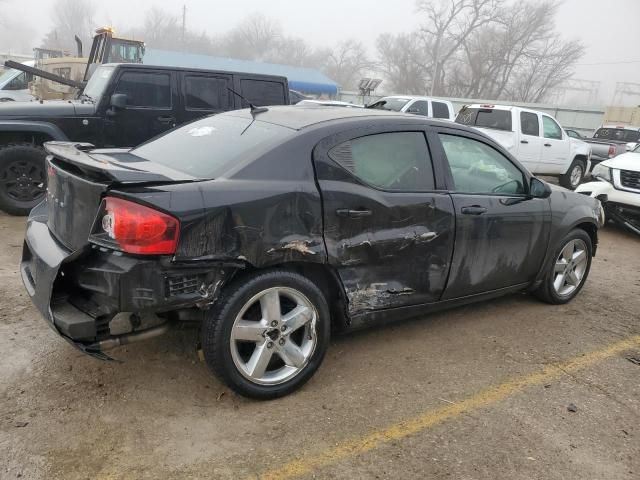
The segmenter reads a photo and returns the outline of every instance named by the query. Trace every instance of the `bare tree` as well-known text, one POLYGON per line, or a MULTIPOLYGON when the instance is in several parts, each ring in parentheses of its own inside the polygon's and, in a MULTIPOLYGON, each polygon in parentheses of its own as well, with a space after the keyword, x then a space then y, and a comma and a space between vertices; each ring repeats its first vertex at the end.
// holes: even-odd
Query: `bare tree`
POLYGON ((236 58, 261 60, 267 57, 277 46, 283 36, 282 29, 279 23, 261 14, 253 14, 245 19, 228 33, 224 48, 229 56, 236 58))
POLYGON ((353 39, 349 39, 336 45, 328 56, 326 65, 324 69, 325 73, 343 88, 354 88, 357 82, 363 75, 363 73, 372 67, 373 63, 368 57, 366 49, 362 43, 353 39))
POLYGON ((78 35, 84 43, 89 43, 93 36, 94 26, 95 4, 90 0, 56 0, 51 10, 51 16, 53 23, 53 27, 51 31, 47 33, 43 41, 44 47, 73 51, 75 47, 74 36, 78 35))
POLYGON ((403 34, 397 35, 383 34, 378 37, 376 44, 378 57, 376 68, 385 78, 386 88, 398 93, 417 94, 426 94, 426 87, 428 52, 424 49, 416 34, 403 34))

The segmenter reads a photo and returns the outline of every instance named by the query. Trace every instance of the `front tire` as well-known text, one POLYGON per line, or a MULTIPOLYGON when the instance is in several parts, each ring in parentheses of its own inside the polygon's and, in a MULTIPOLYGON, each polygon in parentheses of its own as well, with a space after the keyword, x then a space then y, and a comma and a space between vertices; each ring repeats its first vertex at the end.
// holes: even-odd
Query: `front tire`
POLYGON ((571 190, 575 190, 582 182, 585 176, 586 172, 586 164, 581 160, 577 159, 574 160, 569 169, 565 174, 560 177, 560 182, 561 186, 571 190))
POLYGON ((584 230, 575 229, 564 238, 557 248, 548 267, 542 283, 534 293, 540 299, 551 304, 565 304, 575 298, 583 287, 589 273, 593 254, 593 245, 590 237, 584 230))
POLYGON ((330 320, 327 302, 321 290, 304 276, 283 270, 272 270, 237 281, 226 288, 214 306, 207 314, 202 327, 202 347, 206 363, 221 381, 241 395, 258 399, 271 399, 286 395, 299 388, 310 379, 320 365, 328 347, 330 335, 330 320))
POLYGON ((45 160, 46 156, 45 151, 40 147, 29 144, 12 144, 0 148, 0 208, 11 215, 22 216, 28 215, 31 209, 44 199, 46 190, 45 160))

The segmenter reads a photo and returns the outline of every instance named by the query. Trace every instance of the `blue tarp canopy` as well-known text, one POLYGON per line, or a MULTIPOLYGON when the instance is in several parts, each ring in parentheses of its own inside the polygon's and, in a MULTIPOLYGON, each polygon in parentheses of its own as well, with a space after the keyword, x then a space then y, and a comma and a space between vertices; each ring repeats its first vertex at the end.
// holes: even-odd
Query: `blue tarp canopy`
POLYGON ((338 85, 318 70, 284 65, 242 60, 179 52, 151 49, 147 48, 145 52, 143 64, 154 65, 239 72, 273 75, 286 77, 290 88, 306 93, 334 95, 338 94, 338 85))

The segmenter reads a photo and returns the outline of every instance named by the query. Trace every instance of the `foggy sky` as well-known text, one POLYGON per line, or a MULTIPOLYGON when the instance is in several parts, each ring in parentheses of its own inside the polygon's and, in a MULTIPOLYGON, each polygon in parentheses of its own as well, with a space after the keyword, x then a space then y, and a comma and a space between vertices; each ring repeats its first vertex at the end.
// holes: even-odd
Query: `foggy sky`
MULTIPOLYGON (((110 24, 121 31, 143 21, 145 11, 153 5, 179 14, 184 3, 187 7, 187 25, 191 30, 219 33, 226 31, 251 13, 261 12, 280 21, 287 34, 303 38, 311 44, 318 46, 335 44, 339 40, 354 37, 369 45, 373 54, 375 40, 381 32, 397 33, 411 31, 420 23, 421 17, 415 15, 415 0, 399 0, 379 2, 368 0, 327 0, 316 2, 285 0, 136 0, 109 0, 97 3, 96 25, 110 24)), ((640 61, 640 0, 564 0, 555 20, 558 30, 568 38, 579 38, 588 49, 580 61, 574 78, 588 80, 602 81, 601 95, 606 104, 612 98, 615 81, 640 82, 640 63, 600 65, 582 65, 595 63, 633 61, 640 61)), ((0 26, 9 19, 32 27, 37 32, 46 32, 51 26, 46 15, 34 12, 46 12, 54 4, 53 0, 28 0, 29 9, 25 11, 22 0, 0 0, 0 26)), ((0 44, 0 51, 6 50, 6 45, 0 44)), ((36 35, 35 43, 39 43, 41 36, 36 35)))

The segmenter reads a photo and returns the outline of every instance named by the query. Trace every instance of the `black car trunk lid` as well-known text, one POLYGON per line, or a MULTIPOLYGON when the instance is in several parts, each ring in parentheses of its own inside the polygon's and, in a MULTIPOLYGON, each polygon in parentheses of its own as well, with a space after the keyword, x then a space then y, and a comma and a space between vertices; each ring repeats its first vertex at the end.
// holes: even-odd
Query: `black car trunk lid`
POLYGON ((132 155, 126 150, 90 150, 93 145, 62 142, 50 142, 44 145, 48 154, 47 161, 48 183, 47 187, 48 223, 49 229, 62 244, 72 251, 76 251, 86 245, 98 212, 102 198, 112 186, 176 183, 194 181, 192 177, 132 155))

